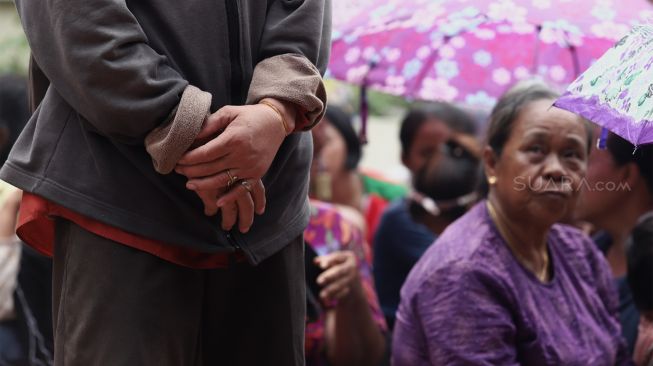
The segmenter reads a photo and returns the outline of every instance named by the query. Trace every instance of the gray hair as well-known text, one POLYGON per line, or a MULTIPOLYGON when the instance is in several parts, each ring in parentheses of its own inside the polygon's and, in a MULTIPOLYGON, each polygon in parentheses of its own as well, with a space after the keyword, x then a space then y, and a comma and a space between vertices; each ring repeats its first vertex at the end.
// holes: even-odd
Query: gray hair
POLYGON ((560 96, 558 93, 546 85, 540 82, 529 81, 517 84, 502 96, 493 109, 491 113, 487 133, 487 144, 493 149, 496 154, 500 156, 506 143, 511 135, 515 121, 524 107, 531 103, 539 100, 556 99, 560 96))

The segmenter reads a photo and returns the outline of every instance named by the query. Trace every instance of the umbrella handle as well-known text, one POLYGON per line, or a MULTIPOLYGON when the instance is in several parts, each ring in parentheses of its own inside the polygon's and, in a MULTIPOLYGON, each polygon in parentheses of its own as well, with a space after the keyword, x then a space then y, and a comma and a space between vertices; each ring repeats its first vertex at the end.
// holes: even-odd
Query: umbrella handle
POLYGON ((580 62, 578 56, 577 48, 573 45, 568 45, 568 48, 571 54, 572 58, 574 73, 574 78, 578 78, 579 77, 581 72, 580 69, 580 62))
POLYGON ((597 148, 600 150, 605 150, 607 147, 607 140, 609 132, 608 128, 602 127, 599 139, 597 141, 597 148))
POLYGON ((361 128, 359 138, 361 144, 367 144, 368 140, 367 139, 367 121, 369 113, 369 107, 367 89, 367 80, 365 80, 360 89, 360 110, 361 128))
POLYGON ((371 72, 378 64, 377 60, 372 60, 368 63, 369 67, 363 79, 360 89, 360 110, 361 128, 359 136, 360 143, 364 145, 368 143, 367 134, 367 124, 369 113, 369 104, 368 95, 367 91, 369 82, 368 77, 371 72))

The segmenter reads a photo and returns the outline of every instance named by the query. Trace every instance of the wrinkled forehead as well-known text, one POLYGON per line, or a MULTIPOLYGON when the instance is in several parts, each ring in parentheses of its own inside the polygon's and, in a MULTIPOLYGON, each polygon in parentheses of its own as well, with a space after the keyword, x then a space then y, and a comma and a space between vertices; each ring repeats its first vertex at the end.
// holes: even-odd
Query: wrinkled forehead
POLYGON ((528 135, 547 135, 550 137, 580 139, 584 146, 587 144, 587 138, 588 132, 585 120, 575 114, 565 110, 552 106, 553 100, 541 100, 530 103, 524 107, 518 116, 513 129, 513 137, 522 139, 528 135))

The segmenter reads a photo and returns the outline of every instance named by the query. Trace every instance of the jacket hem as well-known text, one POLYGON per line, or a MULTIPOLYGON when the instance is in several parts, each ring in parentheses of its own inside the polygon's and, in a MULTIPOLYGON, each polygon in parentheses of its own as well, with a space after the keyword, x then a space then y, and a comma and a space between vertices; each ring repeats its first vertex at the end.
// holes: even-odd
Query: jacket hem
MULTIPOLYGON (((234 247, 226 243, 210 242, 200 239, 178 234, 175 230, 168 230, 170 225, 152 220, 68 189, 44 177, 40 177, 27 172, 8 161, 0 171, 0 179, 21 189, 40 196, 66 208, 97 221, 113 226, 131 233, 173 245, 209 253, 234 253, 234 247)), ((259 234, 266 239, 253 243, 248 243, 241 233, 238 236, 250 264, 256 265, 285 247, 302 234, 304 229, 308 223, 310 212, 307 200, 301 212, 294 217, 286 224, 276 226, 287 228, 276 235, 267 237, 264 230, 259 234)), ((216 234, 224 237, 224 233, 216 228, 216 234)), ((275 231, 269 230, 270 234, 275 231)))

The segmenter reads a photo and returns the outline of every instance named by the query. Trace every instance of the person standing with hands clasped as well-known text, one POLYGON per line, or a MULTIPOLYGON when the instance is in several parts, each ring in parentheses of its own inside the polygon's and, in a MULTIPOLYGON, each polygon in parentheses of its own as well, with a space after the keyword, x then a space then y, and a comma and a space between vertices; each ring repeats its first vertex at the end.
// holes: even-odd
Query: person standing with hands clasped
POLYGON ((24 190, 17 234, 31 246, 54 257, 54 305, 55 365, 304 365, 305 288, 302 233, 309 220, 308 179, 312 148, 311 135, 306 133, 323 115, 326 97, 321 75, 327 63, 330 32, 330 0, 228 0, 221 2, 198 0, 174 4, 159 0, 17 1, 16 5, 31 48, 31 104, 35 112, 0 172, 0 178, 24 190))

